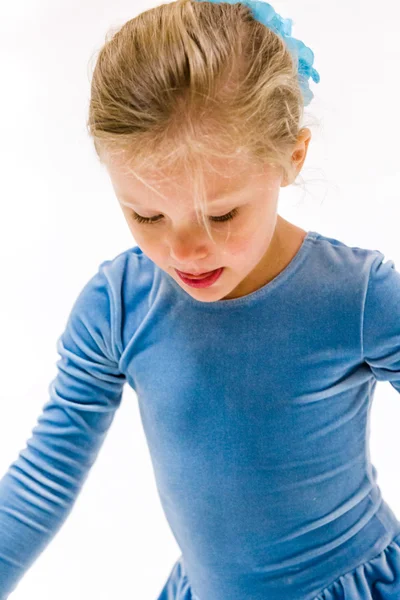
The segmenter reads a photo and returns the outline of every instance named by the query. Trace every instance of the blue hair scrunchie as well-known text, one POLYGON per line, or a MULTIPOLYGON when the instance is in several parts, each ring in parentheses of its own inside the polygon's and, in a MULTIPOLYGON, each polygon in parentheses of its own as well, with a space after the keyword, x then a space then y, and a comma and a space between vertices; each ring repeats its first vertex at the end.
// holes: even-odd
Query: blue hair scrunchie
MULTIPOLYGON (((292 55, 296 60, 298 67, 299 81, 303 96, 305 106, 309 105, 314 97, 314 95, 310 89, 308 80, 310 76, 316 84, 320 82, 320 74, 313 68, 314 58, 314 54, 310 48, 306 46, 303 42, 291 36, 293 20, 289 18, 283 18, 277 13, 270 4, 260 0, 223 0, 225 3, 234 4, 239 1, 251 8, 254 18, 272 30, 283 39, 292 55)), ((220 3, 220 0, 206 0, 215 3, 220 3)))

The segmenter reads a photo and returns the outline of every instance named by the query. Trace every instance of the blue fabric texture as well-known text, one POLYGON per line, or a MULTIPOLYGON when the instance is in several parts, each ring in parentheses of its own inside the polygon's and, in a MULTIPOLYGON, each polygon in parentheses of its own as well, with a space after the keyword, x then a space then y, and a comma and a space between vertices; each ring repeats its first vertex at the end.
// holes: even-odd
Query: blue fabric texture
POLYGON ((396 600, 400 599, 400 521, 382 497, 369 453, 370 410, 377 381, 387 381, 400 392, 400 274, 379 250, 351 247, 338 240, 309 230, 297 254, 280 274, 258 290, 241 298, 209 302, 197 301, 135 246, 102 263, 79 294, 56 346, 60 356, 57 375, 49 386, 49 397, 25 447, 0 480, 0 600, 5 600, 64 523, 75 502, 121 402, 125 382, 135 390, 162 507, 181 552, 160 592, 159 600, 396 600))

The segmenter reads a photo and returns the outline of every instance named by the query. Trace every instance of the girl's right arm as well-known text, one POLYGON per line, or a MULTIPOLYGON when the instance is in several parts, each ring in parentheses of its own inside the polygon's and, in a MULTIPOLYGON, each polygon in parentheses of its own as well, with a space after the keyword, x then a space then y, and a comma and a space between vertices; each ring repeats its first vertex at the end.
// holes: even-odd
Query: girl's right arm
POLYGON ((62 359, 57 361, 58 373, 49 386, 49 398, 27 443, 0 481, 0 600, 6 600, 24 574, 55 535, 70 512, 90 469, 94 462, 121 401, 125 377, 118 368, 119 357, 113 342, 118 320, 112 291, 102 263, 97 273, 85 286, 76 300, 68 319, 64 332, 57 340, 57 350, 62 359))

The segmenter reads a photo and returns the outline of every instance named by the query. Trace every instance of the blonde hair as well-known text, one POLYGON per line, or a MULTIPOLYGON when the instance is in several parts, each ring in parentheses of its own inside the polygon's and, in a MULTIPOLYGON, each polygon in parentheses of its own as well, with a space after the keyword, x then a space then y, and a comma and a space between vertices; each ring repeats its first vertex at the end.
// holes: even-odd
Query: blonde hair
POLYGON ((254 18, 249 7, 242 3, 216 3, 193 0, 176 0, 145 11, 128 21, 121 27, 108 32, 105 43, 99 52, 92 77, 90 102, 87 126, 101 164, 120 156, 131 173, 134 167, 147 173, 165 169, 171 174, 183 168, 193 183, 196 213, 201 218, 208 233, 212 239, 206 213, 205 182, 203 168, 213 157, 227 159, 243 158, 261 166, 267 163, 282 168, 285 176, 290 178, 292 172, 291 151, 300 131, 300 123, 304 114, 304 104, 296 65, 282 38, 254 18))

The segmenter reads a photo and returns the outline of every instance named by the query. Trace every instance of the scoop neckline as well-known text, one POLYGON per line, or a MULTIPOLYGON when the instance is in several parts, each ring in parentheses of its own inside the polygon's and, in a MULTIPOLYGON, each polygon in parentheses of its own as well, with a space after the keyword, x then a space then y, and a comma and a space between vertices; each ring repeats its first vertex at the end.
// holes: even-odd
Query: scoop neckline
POLYGON ((272 280, 268 282, 258 289, 242 297, 230 299, 226 299, 210 302, 203 302, 192 297, 169 275, 160 269, 161 274, 165 278, 182 300, 201 310, 223 310, 252 304, 262 299, 281 285, 289 278, 302 263, 305 259, 313 242, 319 237, 320 233, 309 230, 306 234, 300 247, 292 259, 280 273, 272 280))

